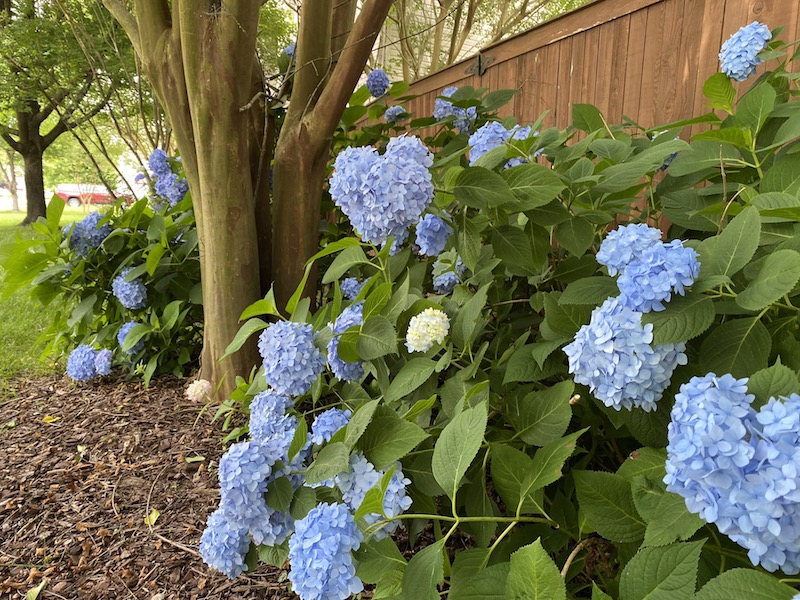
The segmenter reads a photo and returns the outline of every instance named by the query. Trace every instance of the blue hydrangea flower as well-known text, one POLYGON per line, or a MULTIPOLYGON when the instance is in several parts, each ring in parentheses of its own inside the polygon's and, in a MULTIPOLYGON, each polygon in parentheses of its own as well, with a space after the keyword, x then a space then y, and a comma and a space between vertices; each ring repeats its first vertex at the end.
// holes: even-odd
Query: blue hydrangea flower
POLYGON ((206 528, 202 534, 199 549, 201 555, 206 564, 224 574, 232 580, 246 570, 245 558, 250 546, 250 540, 246 529, 232 527, 221 510, 217 510, 209 516, 206 528))
POLYGON ((266 381, 277 393, 298 396, 307 392, 324 368, 325 360, 321 352, 314 344, 315 335, 312 326, 308 324, 281 321, 271 325, 260 334, 258 345, 263 360, 266 381))
POLYGON ((608 273, 613 276, 624 271, 627 266, 647 249, 660 244, 661 230, 642 224, 633 224, 619 227, 615 230, 608 233, 601 245, 596 257, 597 262, 607 267, 608 273))
POLYGON ((384 114, 384 117, 387 123, 395 123, 403 119, 406 112, 403 106, 399 105, 388 107, 384 114))
POLYGON ((285 513, 278 511, 263 503, 262 505, 263 511, 251 521, 249 531, 252 536, 255 543, 260 545, 273 546, 282 544, 294 531, 294 520, 291 516, 288 511, 285 513))
POLYGON ((352 413, 350 410, 342 410, 333 408, 319 414, 315 419, 312 425, 311 441, 315 444, 322 444, 329 441, 335 433, 348 424, 352 413))
POLYGON ((366 85, 371 95, 377 98, 383 96, 388 90, 390 83, 389 78, 383 69, 376 68, 369 73, 366 80, 366 85))
POLYGON ((158 176, 155 183, 155 190, 158 195, 163 198, 173 207, 181 201, 189 191, 187 179, 181 178, 175 173, 169 172, 158 176))
POLYGON ((466 267, 458 256, 455 265, 437 259, 433 266, 433 286, 434 290, 437 294, 446 295, 450 294, 453 290, 460 282, 466 271, 466 267))
MULTIPOLYGON (((125 339, 132 328, 139 324, 133 320, 124 324, 120 329, 117 336, 117 340, 121 348, 124 344, 125 339)), ((143 340, 141 338, 135 345, 126 351, 127 354, 134 355, 139 353, 144 350, 145 345, 143 340)))
POLYGON ((66 226, 63 231, 62 236, 65 238, 71 234, 69 245, 80 257, 87 257, 90 249, 97 249, 108 235, 113 231, 109 223, 99 224, 103 217, 99 212, 90 212, 84 219, 79 222, 66 226))
POLYGON ((574 376, 576 382, 587 386, 594 395, 607 406, 615 409, 639 407, 646 411, 652 411, 668 386, 673 372, 678 364, 686 364, 685 343, 652 346, 653 337, 652 324, 642 325, 642 313, 634 311, 622 304, 618 298, 610 298, 592 312, 590 323, 581 327, 573 342, 563 348, 569 359, 569 370, 574 376))
POLYGON ((97 374, 95 360, 97 352, 92 347, 82 344, 75 348, 70 354, 68 358, 66 370, 69 377, 76 381, 87 381, 93 379, 97 374))
POLYGON ((296 43, 294 42, 290 43, 287 47, 282 50, 283 54, 290 57, 293 57, 295 53, 296 47, 296 43))
POLYGON ((272 390, 267 390, 256 395, 250 403, 250 414, 249 427, 251 439, 261 445, 272 445, 270 452, 277 460, 284 460, 297 426, 297 420, 295 416, 285 414, 293 405, 291 398, 287 395, 277 393, 272 390))
POLYGON ((146 306, 147 296, 147 290, 145 285, 138 277, 131 281, 126 281, 125 278, 132 269, 128 267, 123 269, 118 276, 113 279, 112 284, 112 290, 113 294, 120 302, 125 307, 132 310, 142 309, 146 306))
POLYGON ((455 118, 453 124, 461 133, 468 133, 472 127, 472 123, 477 117, 477 111, 476 107, 472 106, 465 109, 454 106, 453 103, 444 98, 451 98, 458 88, 453 85, 444 89, 440 97, 436 98, 434 105, 433 117, 438 120, 442 120, 450 116, 455 118))
POLYGON ((474 165, 481 156, 494 149, 503 145, 511 136, 511 132, 506 129, 500 122, 494 121, 486 123, 474 132, 469 138, 468 143, 470 147, 470 166, 474 165))
POLYGON ((98 351, 95 357, 95 370, 98 376, 105 376, 110 375, 112 368, 112 351, 108 349, 103 349, 98 351))
POLYGON ((430 168, 433 156, 418 138, 402 136, 390 140, 383 156, 373 148, 347 148, 338 155, 334 165, 335 169, 330 181, 330 193, 335 202, 350 220, 353 227, 363 239, 374 244, 385 244, 390 237, 394 237, 396 242, 406 239, 408 228, 419 220, 421 214, 431 203, 434 193, 430 168))
MULTIPOLYGON (((356 452, 350 456, 350 467, 349 471, 336 476, 335 482, 342 494, 343 501, 355 512, 360 506, 367 492, 377 484, 384 475, 386 471, 377 471, 361 452, 356 452)), ((406 492, 406 486, 410 485, 411 481, 405 478, 400 464, 396 462, 394 471, 390 479, 384 499, 383 506, 385 516, 389 518, 399 516, 408 510, 413 502, 406 492)), ((375 539, 382 539, 395 531, 399 525, 399 521, 391 521, 373 533, 375 539)), ((365 516, 365 520, 368 525, 372 525, 384 519, 383 515, 373 513, 365 516)))
POLYGON ((268 477, 271 475, 275 458, 259 444, 253 441, 233 443, 220 460, 218 474, 221 494, 220 507, 228 521, 237 528, 249 528, 251 522, 264 511, 264 495, 266 491, 268 477))
POLYGON ((334 335, 327 347, 328 355, 328 363, 332 371, 337 378, 343 381, 358 381, 363 375, 363 362, 359 361, 355 362, 346 362, 338 355, 339 335, 343 333, 350 327, 363 324, 363 301, 354 304, 346 308, 337 318, 332 326, 334 335))
POLYGON ((691 285, 699 274, 699 264, 695 250, 684 246, 680 240, 674 240, 668 244, 658 243, 644 249, 624 269, 617 281, 620 292, 620 301, 631 309, 641 312, 660 311, 665 308, 663 303, 669 301, 673 292, 684 296, 684 287, 691 285))
POLYGON ((432 214, 427 214, 417 223, 416 230, 416 238, 415 242, 419 248, 419 255, 437 256, 442 253, 453 230, 442 218, 432 214))
POLYGON ((171 173, 171 168, 168 162, 168 156, 165 151, 157 147, 151 154, 148 160, 148 166, 152 174, 158 177, 171 173))
POLYGON ((757 65, 763 62, 757 55, 765 48, 772 35, 768 27, 761 23, 755 21, 749 25, 742 27, 727 40, 722 46, 719 56, 722 72, 735 81, 740 82, 745 80, 755 73, 757 65))
POLYGON ((367 281, 361 282, 357 279, 353 277, 342 280, 340 287, 343 296, 349 300, 355 300, 363 287, 366 285, 367 281))
POLYGON ((303 600, 343 600, 363 590, 363 582, 356 576, 351 551, 358 549, 363 538, 355 523, 352 515, 346 505, 323 503, 311 510, 306 517, 296 523, 296 532, 289 542, 289 558, 291 565, 289 579, 292 583, 294 592, 303 600))

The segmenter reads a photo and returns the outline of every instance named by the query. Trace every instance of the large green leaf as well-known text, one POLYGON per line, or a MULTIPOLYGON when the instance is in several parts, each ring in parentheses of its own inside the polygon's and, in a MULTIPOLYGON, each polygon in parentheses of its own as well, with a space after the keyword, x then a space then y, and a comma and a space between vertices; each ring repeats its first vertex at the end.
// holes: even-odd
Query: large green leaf
POLYGON ((320 483, 337 475, 345 471, 349 468, 349 449, 343 442, 329 444, 320 451, 315 460, 309 467, 306 472, 306 483, 311 484, 320 483))
POLYGON ((694 600, 791 600, 797 594, 795 589, 779 581, 776 577, 751 569, 736 568, 725 572, 711 580, 695 595, 694 600))
POLYGON ((505 587, 510 568, 510 563, 506 562, 492 565, 482 570, 477 574, 459 579, 458 574, 454 573, 448 595, 448 600, 506 600, 505 587))
POLYGON ((522 228, 509 225, 503 225, 494 229, 492 233, 492 244, 496 257, 502 260, 504 265, 511 274, 525 276, 537 274, 537 269, 534 259, 533 242, 522 228))
POLYGON ((510 600, 566 600, 566 585, 558 569, 542 546, 539 539, 531 545, 524 546, 511 555, 511 566, 506 583, 506 592, 505 597, 510 600))
POLYGON ((592 244, 594 240, 594 226, 588 221, 580 217, 574 217, 569 220, 562 223, 556 226, 555 233, 556 239, 558 243, 574 255, 582 255, 592 244))
POLYGON ((343 249, 340 254, 336 257, 327 270, 323 278, 323 283, 330 283, 338 279, 352 267, 361 264, 370 264, 369 260, 362 249, 359 245, 350 245, 343 249))
POLYGON ((387 572, 398 571, 402 574, 408 564, 390 536, 379 540, 373 538, 364 543, 355 554, 358 560, 357 575, 366 583, 377 583, 382 580, 387 572))
POLYGON ((796 155, 792 155, 775 162, 771 168, 767 170, 760 184, 760 192, 783 192, 797 196, 800 195, 800 156, 796 155))
POLYGON ((635 508, 630 485, 626 480, 619 476, 611 473, 590 471, 573 471, 580 510, 590 528, 609 540, 619 542, 634 542, 643 539, 645 531, 645 524, 635 508))
POLYGON ((444 543, 443 539, 432 544, 415 554, 405 569, 402 582, 403 596, 404 600, 439 600, 437 585, 444 577, 443 555, 444 543))
POLYGON ((777 94, 774 88, 768 82, 763 82, 750 90, 739 100, 735 118, 738 124, 743 127, 748 127, 755 137, 761 129, 774 108, 777 94))
POLYGON ((703 94, 709 101, 709 108, 716 109, 720 109, 732 114, 733 111, 732 106, 736 93, 730 79, 725 74, 720 72, 713 75, 704 82, 703 89, 703 94))
POLYGON ((436 362, 427 358, 413 358, 405 364, 393 379, 386 393, 384 398, 387 403, 391 403, 403 398, 418 388, 428 379, 435 369, 436 362))
POLYGON ((573 126, 578 129, 589 133, 593 131, 601 130, 605 128, 605 121, 599 110, 594 105, 577 103, 572 105, 572 114, 573 126))
POLYGON ((731 320, 714 329, 704 340, 700 349, 700 362, 703 372, 713 372, 719 375, 730 373, 736 377, 745 377, 758 370, 766 367, 771 346, 771 335, 757 317, 731 320))
POLYGON ((775 302, 792 290, 800 278, 800 253, 792 250, 785 249, 775 251, 767 256, 758 274, 745 289, 736 297, 736 304, 747 310, 757 311, 775 302))
POLYGON ((639 475, 633 480, 632 491, 634 502, 638 512, 647 523, 644 541, 644 546, 660 546, 687 540, 701 527, 705 524, 703 520, 688 511, 685 501, 681 496, 666 491, 660 481, 652 479, 644 475, 639 475))
POLYGON ((525 477, 534 468, 532 460, 522 451, 504 444, 493 444, 491 448, 491 470, 493 485, 508 508, 509 512, 514 513, 519 509, 520 514, 538 514, 542 512, 539 499, 524 491, 525 477))
POLYGON ((451 498, 454 498, 463 477, 470 464, 475 457, 482 443, 487 421, 487 410, 484 404, 464 410, 459 414, 444 428, 434 448, 432 463, 432 469, 435 479, 451 498))
POLYGON ((422 441, 427 438, 428 434, 415 424, 395 416, 387 414, 382 414, 373 418, 366 430, 359 440, 357 446, 374 465, 377 469, 381 469, 402 458, 422 441))
POLYGON ((720 235, 704 240, 697 249, 701 266, 700 275, 702 279, 716 275, 724 275, 730 277, 739 271, 750 262, 757 249, 761 227, 759 214, 757 209, 751 206, 740 212, 725 228, 720 235))
POLYGON ((480 167, 470 167, 463 170, 457 177, 454 192, 456 199, 467 206, 480 209, 486 209, 514 201, 515 197, 503 177, 487 169, 480 167))
POLYGON ((632 558, 623 571, 620 580, 620 600, 690 600, 694 597, 699 559, 704 541, 675 544, 668 546, 643 548, 632 558))
POLYGON ((563 465, 575 450, 577 439, 589 428, 584 428, 553 442, 549 443, 538 449, 533 458, 532 468, 524 475, 522 493, 527 494, 543 488, 561 478, 563 465))
POLYGON ((397 351, 397 334, 392 324, 386 317, 380 316, 376 316, 369 319, 364 322, 356 342, 356 346, 358 354, 363 360, 371 360, 397 351))
POLYGON ((692 143, 690 148, 679 153, 669 168, 669 174, 674 177, 680 177, 711 169, 719 169, 722 164, 727 168, 741 161, 741 154, 736 148, 729 144, 699 140, 692 143))
POLYGON ((748 392, 756 395, 756 400, 753 404, 756 408, 761 405, 765 404, 771 398, 779 396, 788 396, 793 393, 797 393, 800 388, 800 381, 798 378, 797 373, 788 367, 779 362, 769 367, 758 371, 750 376, 747 384, 748 392))
POLYGON ((503 175, 510 189, 518 201, 516 208, 520 211, 526 211, 546 205, 557 197, 565 189, 565 185, 554 171, 541 165, 535 164, 524 164, 505 170, 503 175))
POLYGON ((509 399, 507 407, 507 416, 517 432, 517 436, 525 442, 532 445, 541 446, 560 439, 568 427, 572 414, 569 401, 574 391, 574 383, 569 380, 558 383, 545 390, 528 394, 523 396, 517 395, 509 399))
POLYGON ((608 297, 618 295, 619 291, 615 279, 605 276, 598 276, 580 279, 569 284, 558 300, 559 304, 587 304, 597 306, 603 303, 608 297))
POLYGON ((675 296, 667 303, 664 311, 647 313, 643 316, 642 323, 653 323, 654 344, 663 344, 680 342, 692 339, 705 332, 714 320, 715 310, 711 298, 702 295, 689 293, 685 296, 675 296))

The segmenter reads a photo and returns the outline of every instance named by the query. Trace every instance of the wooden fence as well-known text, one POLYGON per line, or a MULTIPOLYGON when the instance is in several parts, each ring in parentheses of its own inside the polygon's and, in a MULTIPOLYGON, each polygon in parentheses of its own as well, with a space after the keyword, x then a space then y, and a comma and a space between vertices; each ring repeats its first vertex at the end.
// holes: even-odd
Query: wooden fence
POLYGON ((786 26, 780 38, 790 42, 800 37, 800 0, 596 0, 590 4, 540 26, 482 50, 480 56, 464 60, 414 83, 409 92, 420 96, 406 104, 406 109, 418 116, 430 115, 437 95, 448 85, 485 87, 491 90, 513 88, 521 90, 500 114, 515 116, 519 122, 530 122, 548 110, 544 125, 564 127, 571 122, 571 106, 575 103, 594 103, 611 123, 619 123, 623 114, 646 127, 699 115, 708 111, 702 93, 702 83, 718 69, 718 55, 721 44, 740 27, 757 20, 772 28, 786 26))

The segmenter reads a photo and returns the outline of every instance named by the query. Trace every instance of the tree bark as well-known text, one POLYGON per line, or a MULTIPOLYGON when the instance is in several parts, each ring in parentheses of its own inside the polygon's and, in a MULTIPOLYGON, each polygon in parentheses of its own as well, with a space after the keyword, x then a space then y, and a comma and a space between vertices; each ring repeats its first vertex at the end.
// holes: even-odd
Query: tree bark
POLYGON ((22 154, 24 163, 24 177, 26 188, 26 195, 27 207, 26 216, 20 225, 27 225, 36 221, 38 217, 42 217, 46 216, 46 209, 43 178, 43 150, 35 145, 31 145, 26 147, 22 154))

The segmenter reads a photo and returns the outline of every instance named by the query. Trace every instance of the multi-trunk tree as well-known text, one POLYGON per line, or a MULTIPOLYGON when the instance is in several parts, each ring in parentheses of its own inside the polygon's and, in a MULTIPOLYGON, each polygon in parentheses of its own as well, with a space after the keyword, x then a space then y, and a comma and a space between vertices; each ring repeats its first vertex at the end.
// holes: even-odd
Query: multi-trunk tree
POLYGON ((71 3, 66 0, 0 0, 0 106, 13 117, 0 124, 0 134, 8 145, 23 157, 27 210, 24 225, 46 214, 43 177, 43 154, 58 137, 86 122, 101 111, 107 100, 97 87, 97 81, 112 75, 90 67, 63 17, 62 9, 66 7, 75 15, 86 16, 81 3, 71 3))
POLYGON ((142 61, 143 69, 168 116, 191 189, 199 231, 205 330, 201 362, 202 376, 221 386, 222 393, 232 390, 235 375, 247 375, 258 359, 253 344, 223 360, 219 359, 239 328, 239 314, 273 284, 279 305, 283 306, 301 279, 306 260, 316 252, 325 170, 329 157, 331 137, 368 58, 392 0, 366 0, 355 19, 355 0, 318 0, 302 4, 292 96, 272 159, 264 79, 256 52, 261 0, 132 0, 133 11, 125 0, 102 0, 106 7, 125 29, 142 61))

